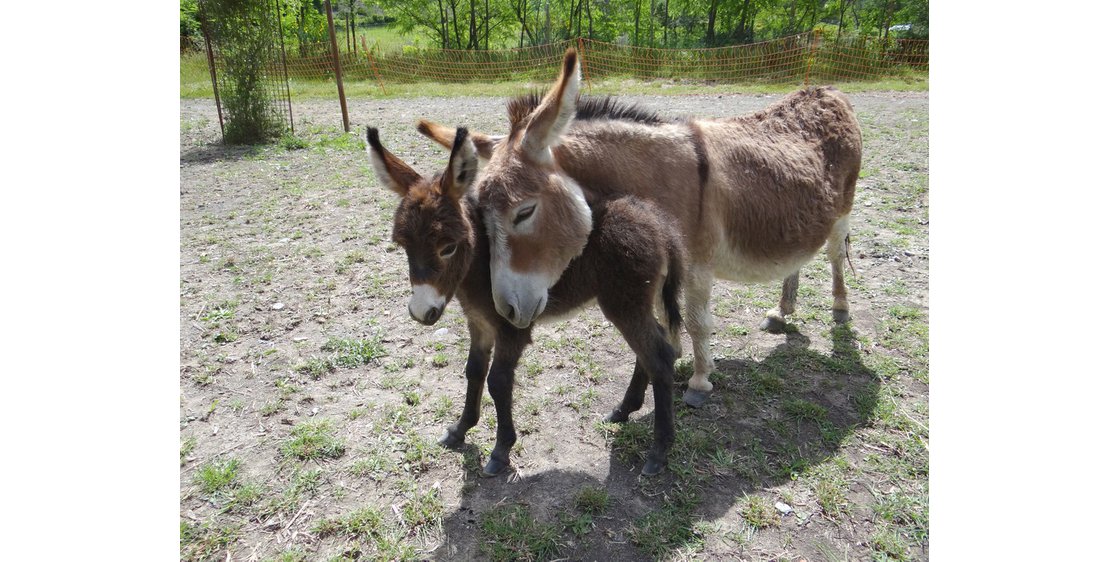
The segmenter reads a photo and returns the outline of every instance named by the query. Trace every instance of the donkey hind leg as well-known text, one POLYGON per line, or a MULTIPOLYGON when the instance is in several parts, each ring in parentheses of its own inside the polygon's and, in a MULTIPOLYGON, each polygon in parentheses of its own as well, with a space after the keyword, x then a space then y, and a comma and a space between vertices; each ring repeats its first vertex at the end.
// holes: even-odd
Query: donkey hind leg
POLYGON ((505 471, 510 465, 510 452, 517 439, 512 416, 513 388, 516 366, 528 341, 528 331, 508 328, 499 332, 494 349, 494 355, 487 382, 488 388, 494 403, 497 418, 496 441, 488 461, 481 474, 484 477, 495 476, 505 471))
POLYGON ((714 318, 709 307, 714 273, 710 270, 692 269, 688 273, 686 289, 686 322, 687 330, 691 337, 694 357, 694 371, 688 383, 688 387, 683 397, 684 402, 693 407, 701 407, 708 399, 714 386, 708 379, 709 374, 715 370, 710 341, 714 326, 714 318))
MULTIPOLYGON (((637 357, 637 364, 642 367, 645 379, 649 377, 653 387, 654 407, 654 441, 647 454, 647 459, 640 473, 647 476, 659 474, 666 465, 668 452, 673 444, 675 435, 673 394, 675 353, 667 341, 664 329, 655 322, 649 308, 645 307, 638 313, 635 309, 610 306, 599 298, 599 304, 606 316, 618 329, 637 357), (620 310, 618 314, 609 313, 620 310)), ((641 402, 646 384, 638 383, 635 375, 626 394, 626 400, 630 395, 635 399, 637 394, 641 402)))
POLYGON ((493 347, 494 339, 489 330, 484 330, 474 323, 469 321, 468 326, 471 344, 465 370, 467 382, 467 389, 463 411, 458 421, 449 427, 439 443, 446 447, 455 447, 460 445, 464 442, 466 432, 478 423, 480 415, 480 401, 484 388, 490 360, 490 353, 493 347))
POLYGON ((832 269, 833 279, 833 318, 835 323, 842 324, 850 321, 849 307, 844 279, 844 261, 847 255, 847 243, 850 227, 850 214, 839 218, 834 225, 832 233, 828 241, 826 253, 832 269))
POLYGON ((627 389, 621 404, 608 415, 605 419, 606 422, 611 422, 622 423, 627 421, 631 413, 637 411, 642 407, 645 396, 646 388, 649 382, 649 377, 641 361, 637 359, 631 381, 627 389))
POLYGON ((784 279, 782 289, 779 306, 768 311, 763 321, 760 326, 760 329, 771 333, 778 334, 785 332, 786 328, 786 316, 795 312, 797 294, 799 282, 799 272, 794 272, 793 274, 784 279))

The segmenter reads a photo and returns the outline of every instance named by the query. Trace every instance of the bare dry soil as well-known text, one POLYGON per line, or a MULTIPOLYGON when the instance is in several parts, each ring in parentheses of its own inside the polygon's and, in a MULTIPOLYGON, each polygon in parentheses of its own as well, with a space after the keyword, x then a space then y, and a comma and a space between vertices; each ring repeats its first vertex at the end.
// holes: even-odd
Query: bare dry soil
MULTIPOLYGON (((436 440, 461 411, 468 337, 457 302, 434 328, 409 319, 406 257, 390 241, 395 195, 376 184, 357 135, 342 133, 337 102, 310 101, 294 103, 296 135, 274 145, 223 147, 212 100, 181 100, 180 317, 181 556, 186 560, 501 559, 642 560, 928 560, 928 320, 929 314, 928 93, 852 93, 863 131, 866 151, 855 203, 849 282, 852 324, 839 330, 832 323, 829 265, 817 261, 803 269, 798 309, 785 336, 758 331, 763 312, 777 301, 778 285, 746 286, 719 281, 714 286, 716 391, 708 407, 696 411, 677 404, 679 434, 671 464, 661 477, 637 476, 651 431, 650 401, 625 427, 599 423, 620 398, 632 372, 633 356, 596 307, 562 323, 541 326, 517 373, 516 412, 521 437, 512 457, 516 472, 489 480, 477 476, 494 441, 491 401, 462 451, 440 449, 436 440)), ((506 121, 500 98, 359 99, 349 101, 354 130, 377 125, 386 145, 424 174, 442 170, 447 154, 415 133, 419 117, 501 133, 506 121)), ((722 117, 760 109, 779 96, 714 95, 628 98, 664 115, 722 117)), ((687 338, 679 379, 690 374, 687 338)))

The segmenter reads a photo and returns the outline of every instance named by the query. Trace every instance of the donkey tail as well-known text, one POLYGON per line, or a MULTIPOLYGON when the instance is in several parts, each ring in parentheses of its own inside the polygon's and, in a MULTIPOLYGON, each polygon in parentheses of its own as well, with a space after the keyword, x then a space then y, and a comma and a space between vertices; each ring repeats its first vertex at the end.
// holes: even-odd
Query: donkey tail
POLYGON ((662 301, 668 324, 667 328, 673 341, 678 341, 679 333, 682 323, 682 319, 678 299, 678 295, 681 290, 682 281, 685 276, 685 264, 686 258, 684 248, 678 239, 672 238, 668 246, 668 269, 663 284, 661 293, 662 301))

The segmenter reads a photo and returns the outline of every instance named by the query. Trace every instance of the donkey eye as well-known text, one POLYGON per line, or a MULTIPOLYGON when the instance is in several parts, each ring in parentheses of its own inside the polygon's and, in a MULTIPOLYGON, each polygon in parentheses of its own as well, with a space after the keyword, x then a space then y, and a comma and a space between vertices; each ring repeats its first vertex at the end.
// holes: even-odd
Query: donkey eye
POLYGON ((447 245, 440 249, 439 254, 441 258, 448 258, 456 252, 457 248, 457 244, 453 243, 447 245))
POLYGON ((533 215, 535 209, 535 205, 533 204, 519 211, 513 220, 513 225, 519 225, 519 224, 533 215))

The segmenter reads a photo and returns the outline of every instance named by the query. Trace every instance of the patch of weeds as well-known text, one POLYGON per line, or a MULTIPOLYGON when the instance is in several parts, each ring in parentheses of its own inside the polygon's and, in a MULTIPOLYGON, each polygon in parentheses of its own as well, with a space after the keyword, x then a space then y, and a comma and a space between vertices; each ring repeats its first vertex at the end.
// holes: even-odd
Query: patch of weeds
POLYGON ((798 419, 819 422, 824 421, 827 417, 827 409, 817 404, 800 399, 788 400, 784 405, 783 409, 786 414, 798 419))
POLYGON ((241 509, 255 504, 262 497, 264 490, 260 484, 253 482, 247 482, 235 488, 228 509, 241 509))
POLYGON ((915 544, 923 544, 928 537, 929 529, 929 519, 928 496, 924 494, 920 495, 909 495, 896 491, 893 494, 879 496, 878 503, 873 508, 877 517, 902 528, 915 544))
POLYGON ((753 385, 753 389, 756 395, 764 397, 778 394, 782 392, 785 386, 782 378, 776 374, 767 370, 760 368, 756 368, 751 374, 751 378, 753 385))
POLYGON ((180 466, 184 465, 188 456, 196 448, 197 442, 196 437, 189 437, 182 442, 180 448, 180 466))
POLYGON ((727 329, 728 334, 734 337, 738 337, 747 336, 749 333, 749 328, 745 326, 737 325, 730 325, 727 329))
POLYGON ((496 507, 481 515, 479 527, 482 540, 482 550, 492 561, 540 560, 552 558, 558 553, 557 538, 561 532, 557 526, 537 521, 525 505, 516 504, 496 507))
POLYGON ((260 408, 259 412, 263 417, 267 417, 285 409, 286 405, 286 400, 284 397, 280 397, 276 400, 265 404, 260 408))
POLYGON ((431 442, 410 429, 401 441, 402 461, 407 471, 416 473, 428 470, 444 451, 438 444, 431 442))
POLYGON ((309 142, 305 139, 286 132, 281 137, 278 142, 279 146, 289 151, 305 149, 309 147, 309 142))
POLYGON ((382 538, 386 530, 386 519, 383 511, 375 507, 366 507, 354 511, 343 517, 320 519, 312 527, 310 531, 320 536, 343 535, 354 538, 369 539, 382 538))
POLYGON ((638 519, 633 523, 630 533, 631 541, 656 559, 662 558, 669 553, 678 549, 700 550, 705 540, 695 532, 692 517, 693 502, 689 499, 677 498, 678 501, 672 501, 638 519))
POLYGON ((407 501, 401 509, 402 520, 411 528, 415 528, 425 525, 437 523, 441 520, 445 511, 445 507, 436 488, 432 488, 423 493, 415 493, 412 498, 407 501))
POLYGON ((574 502, 576 508, 585 513, 596 515, 603 512, 608 508, 610 499, 607 491, 603 488, 588 486, 579 490, 575 497, 574 502))
POLYGON ((217 343, 230 343, 234 342, 238 340, 239 335, 237 331, 233 329, 219 331, 215 336, 213 340, 217 343))
POLYGON ((837 519, 847 514, 849 503, 846 494, 848 484, 838 477, 821 477, 813 485, 813 492, 824 514, 832 519, 837 519))
POLYGON ((238 305, 238 301, 225 301, 208 310, 208 313, 201 318, 207 322, 214 323, 233 318, 235 314, 238 305))
POLYGON ((395 465, 387 455, 380 451, 374 450, 369 453, 364 457, 359 459, 348 468, 347 472, 356 477, 369 477, 375 480, 380 479, 380 476, 391 472, 395 465))
POLYGON ((609 442, 623 462, 633 463, 641 461, 642 454, 646 449, 652 438, 652 430, 646 423, 630 421, 622 424, 599 422, 596 426, 609 442))
POLYGON ((586 513, 576 515, 568 512, 563 512, 559 514, 559 520, 564 529, 569 531, 578 537, 582 537, 589 533, 592 529, 594 525, 593 520, 593 515, 586 513))
POLYGON ((315 144, 315 149, 319 151, 323 151, 328 149, 350 151, 363 151, 363 144, 360 138, 352 134, 346 133, 334 133, 336 134, 326 135, 317 140, 315 144))
POLYGON ((433 401, 433 415, 436 422, 446 421, 455 407, 451 398, 445 395, 440 395, 433 401))
POLYGON ((369 409, 368 407, 357 407, 348 412, 347 418, 352 421, 357 419, 368 413, 369 409))
POLYGON ((217 527, 208 522, 201 524, 181 520, 180 525, 180 551, 181 559, 189 562, 207 560, 234 543, 239 537, 240 528, 233 526, 221 526, 217 527))
POLYGON ((416 391, 406 391, 402 393, 403 400, 406 404, 410 406, 418 406, 420 402, 420 393, 416 391))
POLYGON ((761 529, 773 526, 778 526, 780 522, 779 514, 770 501, 765 498, 758 496, 745 495, 740 508, 740 513, 744 520, 757 529, 761 529))
POLYGON ((215 459, 204 464, 198 468, 194 476, 194 480, 205 494, 214 494, 233 486, 239 474, 240 460, 233 458, 221 460, 215 459))
POLYGON ((333 352, 335 355, 333 360, 335 365, 347 368, 352 368, 367 364, 385 355, 385 350, 378 336, 370 340, 334 338, 328 340, 321 348, 322 351, 333 352))
POLYGON ((326 374, 335 370, 335 365, 329 360, 312 357, 302 364, 296 366, 294 369, 297 373, 308 376, 314 380, 318 380, 326 374))
POLYGON ((449 363, 449 358, 446 353, 438 352, 433 356, 432 360, 432 364, 434 367, 441 368, 446 367, 449 363))
POLYGON ((359 251, 355 251, 347 254, 336 266, 336 273, 341 274, 345 274, 353 264, 360 263, 365 263, 366 259, 363 253, 359 251))
POLYGON ((570 403, 570 407, 580 414, 588 412, 598 395, 596 391, 592 386, 584 392, 574 401, 570 403))
POLYGON ((894 530, 886 526, 882 526, 875 534, 873 534, 868 542, 873 552, 873 559, 877 561, 897 560, 900 561, 910 559, 909 552, 909 548, 904 538, 894 530))
POLYGON ((529 378, 535 378, 544 371, 543 364, 539 361, 534 359, 528 359, 524 364, 524 373, 529 378))
POLYGON ((284 456, 298 458, 304 460, 327 458, 335 459, 343 455, 346 449, 343 442, 332 435, 332 426, 329 420, 302 422, 294 427, 291 434, 291 438, 281 445, 281 451, 284 456))
POLYGON ((297 548, 298 549, 286 550, 280 553, 274 558, 269 558, 265 559, 265 562, 307 562, 310 560, 308 552, 297 548))

